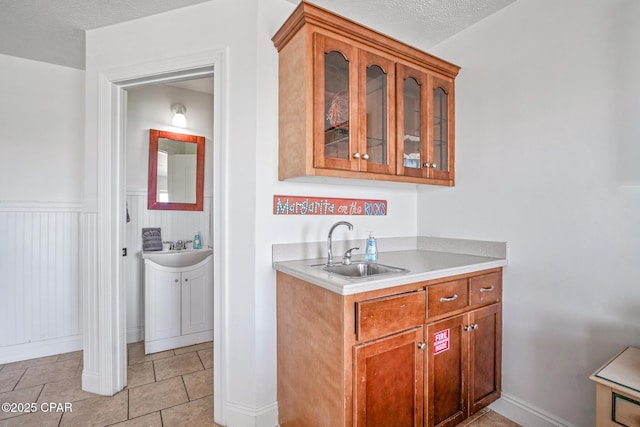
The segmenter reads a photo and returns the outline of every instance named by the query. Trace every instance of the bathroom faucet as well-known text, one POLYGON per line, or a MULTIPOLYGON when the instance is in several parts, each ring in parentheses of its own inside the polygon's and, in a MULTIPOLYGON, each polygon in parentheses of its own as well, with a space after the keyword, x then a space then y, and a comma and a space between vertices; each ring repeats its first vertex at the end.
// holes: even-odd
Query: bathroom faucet
POLYGON ((329 231, 328 236, 328 240, 327 245, 328 249, 327 256, 327 266, 331 266, 333 265, 332 242, 332 234, 335 228, 341 225, 343 225, 347 226, 349 230, 353 230, 353 225, 350 223, 346 221, 339 221, 332 225, 332 226, 329 231))

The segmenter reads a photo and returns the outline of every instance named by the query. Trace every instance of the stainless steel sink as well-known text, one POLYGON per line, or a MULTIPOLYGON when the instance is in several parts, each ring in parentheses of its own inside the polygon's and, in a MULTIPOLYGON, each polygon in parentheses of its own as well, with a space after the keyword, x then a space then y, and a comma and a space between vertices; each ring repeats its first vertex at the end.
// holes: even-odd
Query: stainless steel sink
POLYGON ((349 264, 338 264, 331 266, 326 266, 325 264, 313 265, 312 267, 324 270, 324 271, 349 278, 361 278, 389 274, 409 272, 409 270, 402 268, 396 267, 375 263, 361 261, 357 261, 349 264))

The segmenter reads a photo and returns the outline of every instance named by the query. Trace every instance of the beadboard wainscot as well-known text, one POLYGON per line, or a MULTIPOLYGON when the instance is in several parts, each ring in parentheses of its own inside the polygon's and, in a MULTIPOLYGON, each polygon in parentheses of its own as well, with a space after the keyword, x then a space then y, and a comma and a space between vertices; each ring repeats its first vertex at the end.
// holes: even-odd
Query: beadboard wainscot
POLYGON ((82 350, 82 301, 79 280, 79 220, 81 209, 81 203, 50 202, 0 201, 0 210, 0 290, 0 364, 74 351, 82 350))

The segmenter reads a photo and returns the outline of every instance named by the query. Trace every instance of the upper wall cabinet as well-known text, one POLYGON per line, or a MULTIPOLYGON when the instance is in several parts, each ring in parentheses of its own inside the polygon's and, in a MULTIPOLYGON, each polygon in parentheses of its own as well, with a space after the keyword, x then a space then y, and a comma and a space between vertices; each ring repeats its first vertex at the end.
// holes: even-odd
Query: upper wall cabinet
POLYGON ((454 186, 454 83, 459 67, 306 2, 302 1, 272 39, 279 53, 279 180, 305 176, 321 176, 445 185, 454 186))

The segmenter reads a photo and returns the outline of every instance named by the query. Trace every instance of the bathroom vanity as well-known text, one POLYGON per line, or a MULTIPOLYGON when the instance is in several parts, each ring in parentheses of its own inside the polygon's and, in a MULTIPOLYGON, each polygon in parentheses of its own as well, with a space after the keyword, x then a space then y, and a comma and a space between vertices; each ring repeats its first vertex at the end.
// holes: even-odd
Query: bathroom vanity
POLYGON ((213 258, 211 249, 199 250, 162 251, 143 253, 144 264, 145 354, 152 353, 213 340, 213 258))
POLYGON ((316 268, 322 259, 274 262, 277 273, 278 393, 280 425, 338 426, 391 425, 416 426, 453 426, 494 401, 501 395, 502 268, 507 259, 464 254, 415 249, 381 253, 379 263, 400 268, 406 271, 355 278, 342 276, 316 268))

